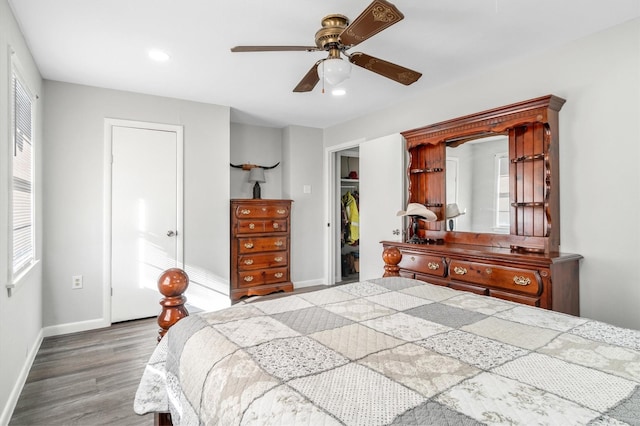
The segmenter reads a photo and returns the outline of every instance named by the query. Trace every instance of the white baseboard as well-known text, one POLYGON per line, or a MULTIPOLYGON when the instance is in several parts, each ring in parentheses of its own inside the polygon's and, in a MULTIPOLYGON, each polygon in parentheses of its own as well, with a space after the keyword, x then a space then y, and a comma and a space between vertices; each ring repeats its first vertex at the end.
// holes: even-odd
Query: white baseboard
POLYGON ((43 330, 44 337, 48 337, 96 329, 108 327, 112 324, 101 317, 101 319, 90 320, 78 322, 45 327, 43 330))
POLYGON ((44 338, 42 329, 41 329, 25 360, 22 368, 8 399, 6 404, 0 416, 0 425, 8 425, 21 393, 23 389, 30 370, 44 338))

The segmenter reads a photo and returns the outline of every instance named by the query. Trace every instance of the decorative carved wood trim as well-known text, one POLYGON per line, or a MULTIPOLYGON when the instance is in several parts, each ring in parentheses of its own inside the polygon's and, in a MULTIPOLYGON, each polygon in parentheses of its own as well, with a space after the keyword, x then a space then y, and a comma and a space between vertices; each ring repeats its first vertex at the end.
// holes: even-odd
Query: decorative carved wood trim
POLYGON ((564 99, 551 95, 509 105, 454 119, 407 131, 401 133, 407 141, 407 150, 422 144, 436 144, 452 138, 463 139, 471 136, 478 137, 484 133, 488 134, 501 133, 510 128, 535 122, 548 123, 550 111, 558 112, 565 103, 564 99))

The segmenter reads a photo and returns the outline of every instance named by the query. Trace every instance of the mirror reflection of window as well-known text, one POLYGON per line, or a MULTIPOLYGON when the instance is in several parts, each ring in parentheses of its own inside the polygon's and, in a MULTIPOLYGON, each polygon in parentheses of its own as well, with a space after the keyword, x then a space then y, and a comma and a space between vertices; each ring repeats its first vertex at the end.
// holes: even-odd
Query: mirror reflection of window
MULTIPOLYGON (((459 158, 449 155, 448 151, 446 161, 446 200, 447 204, 452 203, 458 203, 458 178, 459 158)), ((453 219, 445 221, 445 229, 449 231, 458 228, 456 223, 458 219, 453 219)))
POLYGON ((455 219, 454 231, 481 233, 509 233, 510 229, 509 194, 509 179, 508 139, 507 135, 496 135, 476 139, 462 143, 448 143, 446 148, 447 168, 451 165, 449 159, 457 160, 457 172, 455 178, 455 192, 450 186, 454 181, 453 176, 449 176, 449 170, 447 169, 446 184, 447 204, 456 203, 465 214, 455 219), (504 155, 505 160, 502 166, 496 164, 497 155, 504 155))
POLYGON ((509 232, 510 222, 509 189, 509 161, 508 152, 495 154, 496 174, 495 178, 496 186, 496 209, 495 220, 496 232, 509 232))

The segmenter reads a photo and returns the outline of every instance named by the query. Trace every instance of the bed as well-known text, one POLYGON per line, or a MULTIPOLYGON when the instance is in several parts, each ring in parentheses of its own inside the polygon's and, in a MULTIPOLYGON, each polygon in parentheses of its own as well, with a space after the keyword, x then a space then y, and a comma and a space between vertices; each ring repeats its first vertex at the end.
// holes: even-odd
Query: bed
POLYGON ((144 371, 133 407, 138 414, 170 411, 174 425, 214 424, 227 425, 361 425, 594 424, 640 424, 640 332, 599 322, 399 277, 390 277, 331 287, 327 289, 248 303, 242 302, 224 310, 189 316, 178 321, 161 340, 144 371))

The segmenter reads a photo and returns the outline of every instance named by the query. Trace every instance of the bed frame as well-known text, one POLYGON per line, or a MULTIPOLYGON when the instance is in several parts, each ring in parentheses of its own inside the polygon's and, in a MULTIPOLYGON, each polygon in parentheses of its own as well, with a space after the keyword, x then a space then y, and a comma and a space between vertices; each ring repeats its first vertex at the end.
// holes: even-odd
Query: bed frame
MULTIPOLYGON (((171 327, 183 318, 189 315, 188 311, 185 306, 187 299, 184 295, 189 285, 189 278, 186 272, 179 268, 170 268, 163 272, 160 276, 157 283, 159 291, 163 296, 159 303, 163 307, 157 318, 157 323, 159 327, 157 341, 159 342, 171 327)), ((399 250, 396 254, 393 250, 383 253, 383 258, 385 261, 385 270, 384 277, 391 276, 400 276, 398 264, 402 256, 399 250)), ((171 414, 167 412, 163 412, 154 414, 154 424, 157 426, 173 426, 171 414)))
MULTIPOLYGON (((157 341, 159 342, 170 328, 181 319, 189 315, 185 305, 187 299, 184 294, 188 287, 189 283, 188 275, 182 269, 176 268, 171 268, 162 273, 158 280, 158 288, 160 292, 164 297, 159 302, 162 307, 162 311, 157 318, 157 322, 159 326, 157 341)), ((171 426, 173 425, 170 413, 156 413, 154 416, 154 424, 157 426, 171 426)))

